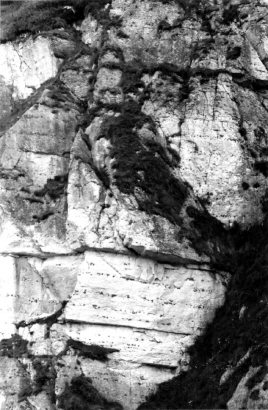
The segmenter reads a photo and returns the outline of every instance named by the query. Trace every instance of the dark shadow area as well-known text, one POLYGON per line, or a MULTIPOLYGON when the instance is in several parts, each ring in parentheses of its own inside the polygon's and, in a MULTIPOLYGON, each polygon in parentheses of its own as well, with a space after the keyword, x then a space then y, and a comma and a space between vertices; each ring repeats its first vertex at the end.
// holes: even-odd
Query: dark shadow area
POLYGON ((42 197, 46 195, 48 195, 51 199, 55 200, 63 195, 67 195, 68 174, 63 174, 65 175, 60 175, 56 176, 53 178, 49 178, 43 188, 39 190, 37 190, 33 193, 38 197, 42 197))
POLYGON ((163 147, 154 141, 142 142, 137 133, 137 132, 145 124, 150 127, 153 133, 154 127, 151 118, 142 113, 140 105, 133 101, 130 101, 122 107, 121 115, 112 119, 107 121, 102 131, 102 136, 110 140, 112 145, 111 156, 114 160, 113 168, 115 181, 120 191, 126 194, 133 194, 138 202, 140 209, 150 214, 154 214, 163 216, 174 223, 178 223, 179 214, 187 195, 187 187, 172 175, 171 169, 172 165, 163 147))
POLYGON ((97 360, 103 362, 109 361, 108 354, 116 352, 120 351, 119 350, 92 344, 88 345, 79 341, 74 340, 72 339, 68 339, 65 351, 67 351, 69 347, 77 351, 78 355, 86 358, 90 358, 92 360, 97 360))
POLYGON ((77 377, 73 378, 70 385, 66 385, 64 392, 59 396, 58 401, 58 407, 65 410, 92 410, 94 405, 99 405, 98 409, 103 410, 105 409, 122 410, 122 408, 119 404, 115 403, 110 403, 100 395, 100 393, 93 387, 91 379, 82 375, 77 377))
MULTIPOLYGON (((247 231, 233 233, 233 242, 234 246, 232 258, 233 274, 228 289, 224 306, 217 311, 214 321, 207 328, 204 334, 198 338, 195 344, 188 350, 191 357, 189 370, 170 381, 161 384, 156 394, 149 397, 146 403, 140 406, 140 410, 155 409, 226 409, 228 403, 241 379, 247 372, 250 366, 256 367, 261 366, 257 374, 248 381, 248 387, 252 389, 267 373, 265 362, 268 358, 268 244, 268 225, 267 220, 263 227, 254 227, 247 231), (229 366, 235 370, 226 381, 220 385, 220 379, 229 366), (248 353, 245 360, 237 363, 248 353)), ((258 397, 258 393, 254 389, 253 399, 258 397)))
POLYGON ((40 359, 42 358, 35 358, 32 363, 35 373, 32 384, 32 394, 36 395, 43 391, 45 391, 49 396, 52 403, 56 403, 55 384, 56 379, 57 375, 52 358, 40 359))

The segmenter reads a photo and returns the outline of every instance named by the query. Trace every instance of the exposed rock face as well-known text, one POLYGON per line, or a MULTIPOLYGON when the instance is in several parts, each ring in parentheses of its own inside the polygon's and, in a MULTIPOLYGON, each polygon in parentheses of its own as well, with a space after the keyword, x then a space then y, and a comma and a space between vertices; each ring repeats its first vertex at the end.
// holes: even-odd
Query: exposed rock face
POLYGON ((104 0, 97 2, 74 1, 35 5, 31 15, 27 4, 18 5, 13 25, 6 22, 2 33, 0 79, 1 136, 0 141, 0 407, 4 409, 49 409, 117 409, 135 410, 144 402, 143 408, 267 408, 267 370, 264 362, 260 364, 260 348, 265 361, 267 322, 263 323, 267 298, 266 266, 267 160, 267 30, 267 2, 217 1, 104 0), (244 321, 258 318, 253 338, 244 335, 244 321), (229 341, 245 337, 238 347, 229 341))
MULTIPOLYGON (((1 337, 8 340, 16 331, 28 344, 26 357, 62 357, 67 375, 70 381, 73 376, 73 370, 68 370, 69 364, 77 361, 75 356, 65 355, 70 351, 68 341, 73 340, 82 342, 84 346, 100 346, 111 350, 108 363, 96 362, 95 357, 82 360, 80 373, 92 378, 94 386, 110 401, 117 401, 127 408, 136 408, 154 388, 156 384, 166 380, 186 365, 187 361, 186 349, 212 318, 216 308, 222 304, 224 299, 226 274, 210 274, 208 270, 201 270, 199 266, 186 267, 161 264, 146 258, 93 251, 87 251, 80 255, 53 257, 44 260, 34 257, 22 257, 2 256, 1 263, 4 286, 1 290, 1 337)), ((58 395, 65 388, 60 374, 55 382, 60 385, 58 395)))

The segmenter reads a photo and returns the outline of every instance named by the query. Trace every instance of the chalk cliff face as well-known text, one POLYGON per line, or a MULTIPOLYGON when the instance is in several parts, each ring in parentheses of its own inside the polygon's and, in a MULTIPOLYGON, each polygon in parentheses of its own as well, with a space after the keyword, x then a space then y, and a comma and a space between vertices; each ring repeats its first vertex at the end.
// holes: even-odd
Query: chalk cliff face
POLYGON ((230 408, 267 408, 268 311, 267 302, 267 239, 268 113, 268 1, 188 0, 113 0, 91 1, 73 0, 29 4, 20 1, 15 10, 9 2, 3 2, 0 77, 0 365, 0 408, 10 410, 103 409, 230 408))

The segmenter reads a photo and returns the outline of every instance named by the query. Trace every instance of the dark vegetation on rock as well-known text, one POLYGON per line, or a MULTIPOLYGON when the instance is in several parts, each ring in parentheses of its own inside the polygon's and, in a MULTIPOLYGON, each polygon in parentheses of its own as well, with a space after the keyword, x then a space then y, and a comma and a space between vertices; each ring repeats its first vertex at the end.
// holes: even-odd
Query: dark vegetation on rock
POLYGON ((72 379, 71 384, 66 386, 64 391, 59 397, 58 405, 60 409, 67 410, 93 410, 93 405, 99 405, 98 409, 105 409, 122 410, 122 408, 119 404, 115 403, 110 403, 100 395, 100 393, 93 387, 91 379, 82 375, 72 379))
MULTIPOLYGON (((113 49, 120 61, 108 68, 119 68, 123 72, 121 85, 125 98, 123 105, 108 106, 120 115, 107 118, 102 127, 102 131, 99 137, 108 139, 112 146, 110 154, 113 161, 113 181, 121 192, 128 195, 132 194, 136 199, 140 210, 150 214, 162 216, 181 229, 180 235, 189 239, 199 254, 205 253, 210 257, 214 268, 228 270, 232 269, 232 263, 234 240, 241 234, 237 225, 230 229, 225 228, 221 222, 214 218, 207 212, 204 204, 200 201, 201 206, 199 210, 193 207, 187 207, 187 213, 191 220, 191 228, 182 229, 183 222, 180 213, 192 187, 172 175, 173 167, 178 165, 180 159, 170 151, 167 155, 166 149, 156 141, 157 131, 153 119, 142 112, 143 103, 151 97, 151 88, 143 83, 142 76, 146 73, 152 75, 157 71, 166 76, 176 83, 182 84, 178 98, 178 104, 186 104, 192 90, 191 85, 191 78, 195 76, 210 79, 218 76, 223 70, 216 71, 207 69, 191 70, 180 70, 175 64, 164 63, 149 67, 141 61, 135 60, 126 65, 121 50, 113 49), (145 141, 140 138, 139 131, 145 126, 155 135, 155 139, 145 141)), ((100 103, 90 111, 88 123, 102 111, 103 107, 100 103)), ((106 188, 111 184, 109 177, 103 170, 97 170, 106 188)), ((109 50, 108 46, 105 51, 109 50)))
POLYGON ((145 122, 150 123, 150 119, 140 112, 140 107, 134 102, 130 102, 124 105, 123 111, 120 116, 105 124, 103 131, 103 136, 111 141, 112 145, 111 157, 115 160, 113 165, 116 184, 121 191, 126 194, 134 194, 138 202, 140 209, 152 214, 161 215, 174 222, 178 222, 178 215, 183 204, 187 196, 187 189, 182 182, 180 183, 171 173, 165 151, 160 145, 154 142, 150 142, 143 144, 137 135, 137 131, 145 122))
POLYGON ((223 3, 225 7, 224 9, 223 16, 223 21, 225 24, 229 24, 234 21, 238 21, 240 16, 239 10, 240 6, 240 5, 235 4, 231 4, 230 0, 224 0, 223 3))
POLYGON ((121 25, 121 18, 119 17, 110 17, 109 13, 110 7, 112 0, 92 0, 89 2, 87 2, 87 6, 85 8, 85 15, 91 14, 106 30, 113 26, 116 27, 120 27, 121 25))
POLYGON ((236 46, 232 47, 229 46, 227 52, 227 59, 232 60, 236 60, 241 54, 241 48, 240 46, 236 46))
MULTIPOLYGON (((200 78, 200 84, 225 73, 231 74, 225 69, 214 70, 205 68, 199 68, 186 70, 180 69, 175 64, 165 63, 148 66, 140 60, 134 60, 130 63, 126 64, 121 50, 108 45, 101 50, 100 56, 109 50, 115 53, 120 62, 101 64, 99 68, 104 66, 111 69, 121 69, 123 74, 121 84, 125 98, 123 104, 110 106, 99 103, 89 111, 87 120, 84 125, 85 128, 95 116, 101 115, 103 108, 108 108, 121 115, 114 117, 108 117, 102 127, 102 132, 99 138, 107 138, 112 144, 111 155, 113 161, 113 181, 122 193, 134 195, 138 203, 140 209, 150 214, 159 215, 167 219, 175 225, 182 227, 182 220, 179 214, 191 188, 184 182, 174 177, 172 173, 173 165, 178 165, 180 159, 172 153, 170 157, 167 152, 155 139, 150 141, 143 141, 138 134, 142 127, 146 126, 151 132, 157 135, 156 127, 151 117, 142 113, 142 106, 145 101, 151 98, 151 88, 143 83, 142 76, 146 73, 152 75, 157 71, 170 78, 175 83, 181 83, 178 104, 186 104, 191 92, 191 78, 196 77, 200 78)), ((181 230, 180 234, 190 240, 199 254, 205 253, 212 259, 212 267, 231 271, 233 266, 234 244, 240 236, 241 231, 238 226, 228 229, 224 227, 222 223, 208 213, 205 208, 206 204, 200 201, 202 211, 192 207, 187 207, 187 214, 192 219, 191 229, 181 230)), ((111 183, 109 176, 104 170, 96 170, 96 172, 107 188, 111 183)), ((203 49, 207 50, 215 43, 211 39, 199 44, 199 48, 195 50, 197 57, 203 49)), ((230 59, 238 58, 241 51, 239 47, 231 47, 227 53, 230 59)), ((233 80, 238 82, 242 79, 234 74, 233 80)))
MULTIPOLYGON (((185 18, 189 18, 200 19, 202 23, 202 29, 208 33, 212 36, 216 33, 214 25, 211 21, 211 15, 220 8, 219 4, 216 0, 212 3, 205 0, 157 0, 164 4, 169 4, 174 3, 184 10, 184 18, 178 21, 174 26, 180 27, 182 22, 185 18)), ((241 20, 240 9, 241 4, 233 4, 231 0, 223 0, 223 11, 222 15, 219 20, 220 23, 229 26, 233 22, 239 22, 239 18, 241 20)), ((165 26, 164 29, 170 29, 165 26)), ((244 1, 247 3, 247 0, 244 1)))
POLYGON ((66 194, 67 192, 68 174, 64 174, 66 175, 58 175, 51 179, 50 177, 47 181, 47 182, 43 188, 39 190, 37 190, 33 193, 38 197, 42 197, 48 194, 50 198, 54 200, 61 197, 61 196, 66 194))
POLYGON ((49 358, 43 359, 39 358, 35 358, 32 363, 35 374, 32 384, 32 394, 36 395, 43 391, 47 392, 50 398, 52 403, 56 403, 55 384, 56 377, 57 375, 55 370, 53 358, 49 358))
MULTIPOLYGON (((0 356, 19 359, 24 358, 31 358, 32 366, 34 371, 32 380, 25 378, 18 393, 20 402, 24 401, 28 397, 32 395, 36 395, 43 391, 47 393, 52 403, 56 403, 55 383, 57 375, 55 368, 55 360, 64 355, 70 347, 75 350, 78 356, 104 362, 108 361, 108 354, 118 351, 117 349, 111 349, 96 345, 87 345, 81 342, 72 339, 68 340, 66 347, 57 357, 33 356, 28 347, 30 343, 19 335, 14 334, 11 338, 0 340, 0 356)), ((59 402, 60 408, 68 410, 91 410, 91 405, 96 404, 101 405, 101 409, 121 410, 121 406, 116 403, 110 403, 100 395, 96 389, 92 385, 91 379, 82 375, 73 379, 70 386, 66 386, 65 390, 59 398, 59 402)))
MULTIPOLYGON (((110 68, 120 68, 123 73, 120 86, 126 99, 122 105, 105 106, 121 115, 107 118, 102 127, 100 138, 107 138, 111 143, 112 147, 110 155, 113 160, 113 181, 122 193, 134 195, 138 203, 140 209, 150 214, 161 215, 176 224, 181 224, 179 213, 187 197, 188 187, 181 181, 173 176, 172 169, 176 162, 172 156, 167 155, 166 151, 156 140, 142 141, 138 133, 144 125, 153 133, 157 134, 156 128, 152 118, 142 112, 142 106, 145 100, 150 98, 150 86, 146 87, 141 78, 144 73, 150 73, 159 70, 182 81, 181 102, 188 97, 190 90, 188 73, 183 73, 183 77, 179 77, 176 73, 176 67, 167 63, 153 68, 147 67, 140 61, 136 60, 129 64, 125 63, 121 50, 109 46, 101 51, 101 55, 108 51, 113 51, 121 61, 112 66, 110 64, 100 65, 110 68), (136 95, 135 101, 131 93, 136 95)), ((89 113, 87 122, 84 127, 89 124, 92 120, 104 107, 99 102, 89 113)), ((100 177, 106 187, 111 183, 106 173, 99 169, 100 177)))
POLYGON ((34 34, 52 29, 61 28, 65 28, 69 25, 84 18, 84 10, 88 2, 85 0, 63 0, 53 1, 49 0, 30 2, 22 0, 14 2, 15 5, 4 1, 0 4, 3 8, 2 12, 1 21, 2 36, 1 41, 8 41, 13 40, 20 35, 29 33, 34 34))
POLYGON ((28 341, 24 340, 20 335, 14 334, 11 338, 7 339, 2 339, 0 342, 0 356, 5 356, 11 358, 16 358, 26 356, 28 356, 28 341))
POLYGON ((99 21, 103 25, 107 28, 111 25, 120 25, 120 21, 116 18, 109 18, 109 6, 112 0, 51 0, 31 1, 30 3, 26 0, 15 1, 15 5, 9 1, 3 0, 1 4, 2 10, 2 14, 0 18, 2 32, 0 42, 12 41, 22 34, 34 34, 62 28, 66 29, 70 28, 73 24, 81 22, 89 13, 99 21))

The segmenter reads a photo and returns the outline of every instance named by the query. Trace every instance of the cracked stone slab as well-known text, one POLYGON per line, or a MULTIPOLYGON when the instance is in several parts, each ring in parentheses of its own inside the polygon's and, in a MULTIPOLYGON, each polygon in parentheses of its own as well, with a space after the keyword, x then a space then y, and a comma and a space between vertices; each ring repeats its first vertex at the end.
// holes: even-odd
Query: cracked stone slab
POLYGON ((4 80, 7 86, 13 87, 12 96, 14 100, 27 98, 43 83, 56 75, 61 61, 55 57, 48 39, 40 36, 34 40, 30 38, 23 42, 17 43, 13 43, 9 42, 4 44, 0 44, 1 63, 0 74, 4 80))
POLYGON ((97 252, 85 252, 85 260, 78 274, 76 287, 63 315, 64 319, 68 321, 81 321, 85 323, 137 327, 137 328, 167 332, 193 334, 199 333, 213 317, 215 309, 223 303, 225 292, 225 281, 229 275, 223 280, 221 275, 211 273, 194 268, 190 269, 159 264, 149 259, 97 252))
MULTIPOLYGON (((110 400, 115 400, 116 394, 121 404, 128 409, 136 408, 148 394, 154 391, 158 383, 169 379, 186 366, 188 358, 186 351, 208 322, 212 320, 216 309, 224 302, 226 284, 229 276, 224 272, 212 273, 204 264, 203 268, 195 266, 184 267, 161 264, 146 258, 91 251, 87 251, 80 255, 74 256, 51 257, 45 260, 39 258, 2 256, 1 264, 6 267, 1 273, 6 281, 6 286, 2 289, 1 312, 7 323, 17 324, 20 336, 29 342, 29 350, 31 354, 52 357, 63 355, 70 339, 91 345, 117 350, 109 355, 109 362, 105 364, 84 358, 81 365, 85 374, 92 378, 94 386, 98 388, 101 380, 106 380, 100 391, 110 400), (55 321, 49 326, 49 334, 46 321, 53 316, 55 321), (62 313, 59 319, 54 315, 58 312, 62 313), (63 301, 68 302, 61 311, 63 301)), ((7 327, 2 337, 9 338, 14 330, 7 327)), ((70 357, 76 353, 70 348, 70 357)), ((68 372, 68 364, 64 371, 68 372)))
POLYGON ((135 363, 131 364, 127 363, 122 365, 120 362, 114 361, 109 361, 108 364, 85 359, 81 366, 84 374, 92 378, 94 387, 109 400, 119 402, 125 410, 132 410, 137 409, 139 405, 144 401, 147 396, 156 391, 156 387, 158 383, 162 383, 175 376, 175 374, 166 369, 155 368, 151 366, 141 366, 135 363))
POLYGON ((81 258, 79 257, 54 258, 43 261, 37 258, 32 258, 5 256, 0 256, 1 264, 1 269, 0 273, 2 278, 0 315, 1 321, 1 338, 9 338, 15 331, 15 325, 25 326, 31 323, 43 321, 57 313, 62 307, 62 303, 68 300, 75 287, 77 271, 81 258))
POLYGON ((137 363, 141 365, 149 365, 165 369, 166 368, 171 370, 180 369, 187 360, 186 348, 193 343, 194 335, 189 335, 160 332, 152 330, 141 329, 133 327, 122 327, 120 324, 112 326, 107 324, 90 324, 68 323, 64 324, 56 324, 51 327, 51 343, 61 349, 60 340, 66 341, 69 339, 77 340, 89 345, 95 345, 117 349, 118 352, 109 354, 109 360, 137 363))

